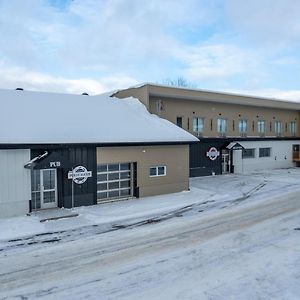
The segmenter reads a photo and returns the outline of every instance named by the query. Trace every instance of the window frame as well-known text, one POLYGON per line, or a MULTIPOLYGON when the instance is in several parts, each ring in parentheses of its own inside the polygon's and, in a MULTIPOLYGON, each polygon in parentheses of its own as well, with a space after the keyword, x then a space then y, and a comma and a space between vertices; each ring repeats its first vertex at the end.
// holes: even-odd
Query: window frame
POLYGON ((217 121, 217 132, 220 134, 226 134, 228 131, 228 119, 226 118, 218 118, 217 121), (219 126, 223 124, 224 121, 225 126, 225 130, 220 130, 222 126, 219 126))
POLYGON ((193 117, 193 132, 196 133, 203 133, 204 131, 204 118, 202 117, 193 117), (199 122, 197 121, 202 120, 202 130, 196 130, 194 129, 199 129, 199 122), (197 124, 196 125, 195 127, 195 120, 197 124))
POLYGON ((281 135, 283 132, 283 125, 282 121, 278 121, 280 120, 274 122, 274 131, 276 135, 281 135), (280 128, 280 131, 277 130, 280 128), (280 127, 277 126, 280 125, 280 127))
POLYGON ((149 167, 149 177, 162 177, 167 175, 167 166, 165 165, 156 165, 158 166, 153 166, 149 167), (164 173, 162 174, 158 174, 158 170, 159 168, 163 168, 164 169, 164 173), (151 175, 151 169, 155 169, 156 170, 155 175, 151 175))
POLYGON ((259 134, 265 134, 266 132, 266 121, 264 120, 258 120, 257 123, 257 129, 259 134), (263 124, 263 131, 261 130, 262 128, 261 124, 263 124))
POLYGON ((271 157, 271 153, 272 149, 271 147, 263 147, 259 148, 259 158, 262 158, 271 157), (265 155, 265 152, 262 151, 266 151, 264 150, 268 150, 268 154, 270 155, 265 155))
POLYGON ((295 121, 291 121, 289 125, 290 132, 292 136, 296 136, 297 132, 297 122, 295 121))
POLYGON ((176 116, 176 125, 181 128, 183 128, 183 117, 181 116, 176 116), (181 126, 179 126, 178 121, 180 118, 181 120, 181 126))
POLYGON ((248 131, 248 120, 246 119, 239 119, 239 133, 242 134, 246 134, 248 131))
POLYGON ((242 159, 251 159, 256 157, 256 148, 245 148, 247 149, 243 149, 242 152, 242 159), (247 150, 251 150, 253 151, 253 155, 251 156, 244 156, 244 151, 245 151, 247 150))

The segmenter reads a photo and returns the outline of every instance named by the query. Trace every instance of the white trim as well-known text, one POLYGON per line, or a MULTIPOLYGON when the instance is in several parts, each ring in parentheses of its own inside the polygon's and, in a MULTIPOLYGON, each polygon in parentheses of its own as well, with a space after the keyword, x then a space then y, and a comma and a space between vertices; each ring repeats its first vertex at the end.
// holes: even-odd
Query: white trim
POLYGON ((158 166, 151 166, 149 169, 149 177, 159 177, 166 176, 167 174, 167 169, 166 165, 160 165, 158 166), (156 175, 150 175, 150 170, 153 168, 157 169, 156 170, 156 175), (164 174, 158 174, 158 168, 164 168, 164 174))
POLYGON ((55 169, 41 169, 40 172, 40 196, 40 208, 43 209, 53 208, 57 207, 57 193, 58 195, 57 186, 57 170, 55 169), (54 172, 54 188, 49 189, 45 189, 44 186, 44 172, 46 172, 47 171, 54 172), (44 194, 48 192, 54 192, 55 194, 55 201, 53 202, 49 202, 45 203, 44 200, 44 194))

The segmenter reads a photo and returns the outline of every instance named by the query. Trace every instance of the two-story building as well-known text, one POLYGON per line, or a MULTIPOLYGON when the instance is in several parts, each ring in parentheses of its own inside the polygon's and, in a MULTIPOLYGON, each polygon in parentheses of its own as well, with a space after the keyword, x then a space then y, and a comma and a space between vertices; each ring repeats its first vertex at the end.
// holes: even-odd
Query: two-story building
POLYGON ((153 84, 143 84, 135 87, 117 91, 114 95, 120 98, 131 96, 138 98, 147 108, 150 112, 170 121, 189 132, 198 138, 199 142, 190 146, 190 176, 197 176, 226 173, 240 173, 265 169, 292 167, 299 162, 299 147, 300 143, 299 136, 300 103, 237 94, 168 86, 153 84))

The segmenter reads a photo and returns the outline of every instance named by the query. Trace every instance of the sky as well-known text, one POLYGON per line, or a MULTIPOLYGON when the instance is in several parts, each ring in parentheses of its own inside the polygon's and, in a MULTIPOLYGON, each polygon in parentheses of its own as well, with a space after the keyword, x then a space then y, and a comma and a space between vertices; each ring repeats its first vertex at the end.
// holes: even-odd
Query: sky
POLYGON ((0 0, 0 88, 11 89, 19 87, 30 90, 70 93, 82 93, 97 94, 108 91, 124 88, 145 82, 161 83, 183 77, 196 88, 256 95, 300 101, 300 0, 253 0, 249 1, 235 0, 100 0, 0 0))

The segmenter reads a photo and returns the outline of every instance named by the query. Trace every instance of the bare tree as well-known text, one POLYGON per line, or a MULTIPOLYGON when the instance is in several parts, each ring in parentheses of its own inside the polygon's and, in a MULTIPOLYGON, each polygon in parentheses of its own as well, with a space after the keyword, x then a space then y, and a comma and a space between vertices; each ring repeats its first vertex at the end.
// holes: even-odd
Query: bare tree
POLYGON ((172 79, 168 78, 163 80, 162 83, 166 85, 179 87, 196 88, 197 86, 197 84, 193 82, 189 81, 183 77, 181 76, 176 77, 178 78, 172 79))

